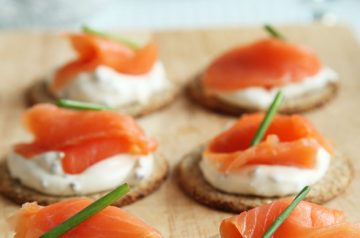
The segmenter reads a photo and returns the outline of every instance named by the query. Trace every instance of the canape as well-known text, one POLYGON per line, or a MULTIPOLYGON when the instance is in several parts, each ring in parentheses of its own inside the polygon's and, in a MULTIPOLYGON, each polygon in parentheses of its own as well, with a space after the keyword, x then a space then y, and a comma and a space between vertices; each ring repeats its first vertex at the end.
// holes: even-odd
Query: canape
POLYGON ((220 226, 220 238, 260 238, 267 237, 280 238, 284 237, 299 238, 330 238, 337 237, 356 238, 360 237, 360 224, 352 224, 345 221, 345 217, 343 212, 339 210, 325 207, 310 202, 302 201, 296 206, 286 218, 278 229, 274 230, 271 235, 265 236, 270 227, 287 207, 291 204, 291 198, 284 198, 262 206, 243 212, 238 215, 223 220, 220 226))
POLYGON ((297 113, 309 110, 322 105, 335 96, 339 86, 339 82, 337 73, 329 67, 321 63, 319 58, 316 53, 307 47, 287 41, 282 37, 273 37, 257 40, 256 42, 243 46, 236 46, 218 57, 204 70, 202 74, 190 83, 188 89, 190 96, 202 105, 212 110, 233 115, 239 115, 246 112, 253 112, 264 111, 270 104, 274 96, 278 91, 282 91, 285 97, 283 103, 279 109, 280 113, 297 113))
POLYGON ((135 216, 117 207, 111 206, 107 203, 117 199, 126 192, 126 183, 95 202, 86 198, 76 198, 63 201, 46 206, 40 206, 35 202, 24 204, 20 210, 8 220, 15 233, 15 238, 48 238, 52 237, 73 238, 97 238, 101 237, 112 238, 162 238, 161 234, 155 229, 151 227, 135 216))
POLYGON ((143 115, 158 109, 166 105, 172 101, 176 95, 178 90, 174 83, 169 80, 165 71, 164 66, 158 57, 158 46, 152 42, 142 46, 117 37, 85 28, 85 32, 67 34, 66 36, 78 56, 56 69, 45 79, 37 82, 32 86, 28 92, 28 98, 31 103, 48 102, 52 102, 57 99, 61 98, 99 104, 116 109, 118 112, 134 116, 138 116, 143 115))
POLYGON ((321 203, 328 201, 343 192, 352 178, 352 167, 349 160, 335 151, 329 141, 321 135, 309 121, 300 115, 284 115, 278 114, 271 120, 269 116, 271 109, 266 114, 262 113, 248 114, 243 115, 235 124, 212 139, 204 146, 200 146, 183 158, 178 167, 179 183, 183 190, 199 202, 217 209, 234 212, 240 212, 267 203, 279 197, 287 196, 298 192, 306 185, 313 185, 312 191, 307 199, 312 202, 321 203))
POLYGON ((157 189, 166 177, 168 169, 168 164, 162 156, 156 153, 158 145, 154 139, 147 136, 143 130, 132 117, 109 111, 76 110, 65 108, 60 108, 51 104, 38 104, 27 110, 23 115, 23 124, 34 137, 33 142, 16 144, 0 166, 0 191, 3 195, 20 204, 31 201, 36 201, 40 204, 48 204, 56 202, 72 197, 84 196, 92 198, 97 198, 120 184, 127 182, 132 188, 129 194, 114 204, 120 206, 131 203, 149 194, 157 189))

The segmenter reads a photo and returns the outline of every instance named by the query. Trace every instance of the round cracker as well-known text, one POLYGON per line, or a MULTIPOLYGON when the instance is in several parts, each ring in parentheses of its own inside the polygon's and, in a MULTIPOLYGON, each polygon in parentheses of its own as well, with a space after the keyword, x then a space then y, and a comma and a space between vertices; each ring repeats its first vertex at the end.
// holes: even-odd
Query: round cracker
MULTIPOLYGON (((6 164, 6 160, 0 161, 0 192, 3 196, 20 205, 26 202, 31 202, 35 201, 42 205, 47 205, 71 198, 80 197, 85 197, 93 199, 97 199, 105 195, 108 191, 88 195, 70 196, 57 196, 44 194, 22 185, 19 181, 11 177, 6 164)), ((140 181, 139 183, 132 186, 130 192, 111 205, 122 206, 130 204, 150 194, 159 188, 168 175, 168 164, 166 160, 163 156, 155 155, 155 164, 153 174, 148 178, 140 181)))
MULTIPOLYGON (((116 109, 119 113, 128 115, 136 117, 139 117, 150 113, 159 110, 172 102, 176 97, 179 92, 179 87, 171 83, 171 86, 151 96, 147 104, 135 103, 122 106, 116 109)), ((38 103, 56 103, 57 98, 48 91, 45 81, 37 81, 32 85, 28 89, 26 93, 26 100, 30 105, 38 103)))
MULTIPOLYGON (((206 182, 199 167, 199 163, 201 159, 204 146, 200 146, 183 157, 177 168, 178 180, 179 184, 183 191, 200 203, 209 207, 228 212, 237 213, 272 202, 280 197, 270 197, 272 198, 247 195, 242 195, 226 193, 218 190, 206 182)), ((305 200, 315 203, 320 204, 324 203, 343 193, 349 184, 353 176, 353 169, 349 160, 343 156, 337 155, 331 160, 329 169, 323 178, 317 183, 313 185, 311 190, 305 200)))
MULTIPOLYGON (((308 111, 322 106, 330 100, 335 97, 339 88, 339 82, 330 82, 323 88, 319 89, 310 91, 300 96, 289 99, 284 99, 278 110, 281 113, 287 114, 298 113, 308 111)), ((190 82, 187 88, 187 91, 190 97, 194 99, 197 103, 210 110, 217 112, 234 116, 240 115, 244 113, 248 113, 260 111, 263 111, 263 109, 255 108, 251 106, 247 105, 237 105, 223 100, 219 98, 214 95, 210 95, 206 93, 202 85, 201 80, 201 76, 197 76, 194 80, 190 82)))

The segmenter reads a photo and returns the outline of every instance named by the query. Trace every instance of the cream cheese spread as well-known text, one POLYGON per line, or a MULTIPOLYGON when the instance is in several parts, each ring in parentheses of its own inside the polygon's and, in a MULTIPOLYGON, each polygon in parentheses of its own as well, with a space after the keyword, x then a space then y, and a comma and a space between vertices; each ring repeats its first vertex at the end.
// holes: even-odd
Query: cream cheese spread
MULTIPOLYGON (((55 96, 59 98, 63 98, 94 103, 102 104, 107 106, 116 108, 122 106, 136 103, 147 104, 153 95, 167 89, 171 85, 167 78, 163 64, 157 61, 148 73, 139 75, 133 75, 120 73, 110 67, 102 65, 98 66, 94 71, 81 73, 78 75, 60 90, 55 96)), ((50 84, 54 77, 54 76, 50 76, 50 84)))
POLYGON ((313 184, 320 180, 325 174, 329 166, 331 155, 323 148, 319 148, 317 152, 316 163, 315 167, 311 169, 301 168, 291 166, 269 165, 253 165, 245 166, 241 169, 235 172, 230 172, 225 174, 218 171, 214 162, 204 157, 201 159, 200 168, 204 177, 209 184, 218 189, 225 192, 239 194, 254 195, 267 197, 278 196, 285 196, 291 194, 298 193, 304 186, 313 184))
POLYGON ((256 108, 260 110, 264 110, 268 108, 272 102, 275 96, 278 91, 282 91, 284 95, 284 100, 289 99, 303 95, 311 91, 319 89, 326 87, 327 84, 338 80, 338 76, 335 71, 328 67, 323 67, 315 76, 308 77, 299 82, 294 83, 290 83, 280 87, 276 87, 268 89, 261 87, 249 87, 242 89, 234 91, 224 92, 216 92, 215 95, 222 100, 239 106, 252 107, 256 108))
POLYGON ((130 154, 118 154, 98 162, 79 174, 68 174, 63 171, 61 159, 64 155, 63 152, 51 151, 37 155, 30 159, 26 159, 14 152, 10 153, 7 159, 8 168, 12 177, 19 180, 24 185, 45 194, 66 196, 71 195, 88 194, 95 193, 112 189, 121 184, 126 182, 130 184, 150 176, 153 173, 154 159, 152 154, 136 157, 130 154))

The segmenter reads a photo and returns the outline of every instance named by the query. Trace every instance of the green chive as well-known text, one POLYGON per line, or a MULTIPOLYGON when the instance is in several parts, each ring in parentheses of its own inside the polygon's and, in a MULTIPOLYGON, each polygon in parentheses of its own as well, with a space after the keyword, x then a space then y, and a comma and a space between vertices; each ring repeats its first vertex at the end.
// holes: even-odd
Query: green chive
POLYGON ((265 116, 258 129, 255 134, 255 135, 250 144, 250 146, 253 146, 257 144, 261 141, 271 122, 283 98, 283 94, 280 90, 276 95, 272 103, 267 111, 265 116))
POLYGON ((116 201, 121 197, 125 195, 129 190, 128 184, 123 184, 117 188, 101 198, 97 200, 70 218, 41 236, 40 238, 56 238, 74 228, 89 218, 102 210, 116 201))
POLYGON ((82 28, 83 32, 94 35, 109 39, 115 41, 122 43, 120 44, 124 44, 127 46, 132 49, 136 49, 140 48, 139 45, 132 41, 125 38, 124 38, 110 34, 103 32, 98 31, 88 26, 84 25, 82 28))
POLYGON ((267 230, 262 237, 263 238, 270 238, 273 234, 280 226, 286 219, 296 207, 306 196, 309 192, 310 191, 310 187, 306 185, 294 199, 290 204, 275 220, 270 226, 267 230))
POLYGON ((56 105, 60 107, 73 109, 80 110, 93 110, 97 111, 102 110, 113 110, 112 108, 105 106, 91 103, 87 103, 73 100, 63 99, 59 99, 58 101, 57 99, 56 105))
POLYGON ((277 30, 272 26, 267 24, 263 26, 265 27, 264 28, 272 37, 277 38, 281 40, 286 40, 286 38, 277 30))

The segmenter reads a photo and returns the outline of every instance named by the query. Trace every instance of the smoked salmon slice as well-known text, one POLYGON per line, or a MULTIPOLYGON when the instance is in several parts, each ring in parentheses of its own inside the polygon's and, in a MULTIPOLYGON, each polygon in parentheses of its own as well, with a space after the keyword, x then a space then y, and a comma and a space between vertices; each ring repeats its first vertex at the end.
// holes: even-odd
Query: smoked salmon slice
POLYGON ((243 46, 232 49, 219 57, 205 70, 202 81, 204 88, 210 91, 229 91, 241 89, 248 87, 263 87, 268 88, 285 85, 289 83, 297 82, 302 80, 306 77, 314 75, 320 71, 321 64, 316 54, 307 48, 274 38, 270 38, 259 41, 247 46, 243 46))
POLYGON ((50 87, 51 91, 56 92, 73 79, 78 74, 94 70, 98 65, 104 65, 112 68, 121 73, 137 75, 138 74, 144 74, 150 71, 157 59, 158 55, 157 45, 153 43, 150 43, 139 49, 131 49, 121 43, 98 36, 87 34, 69 34, 67 36, 78 56, 76 59, 66 64, 56 71, 54 79, 50 87))
MULTIPOLYGON (((311 203, 302 200, 273 235, 272 238, 285 238, 283 237, 299 238, 360 238, 360 224, 355 225, 347 223, 346 224, 343 212, 338 210, 327 208, 311 203)), ((264 205, 241 213, 241 214, 223 220, 220 226, 220 230, 221 238, 261 238, 269 227, 285 208, 291 203, 292 199, 288 198, 284 198, 276 201, 270 204, 264 205)))
MULTIPOLYGON (((73 229, 61 236, 61 238, 99 238, 103 237, 110 238, 160 238, 162 237, 158 231, 146 224, 138 218, 116 207, 110 206, 91 217, 73 229)), ((26 203, 12 219, 13 225, 16 233, 14 238, 37 238, 66 220, 93 202, 91 199, 71 199, 44 207, 40 206, 35 203, 26 203)))
POLYGON ((121 153, 126 153, 138 155, 147 154, 156 150, 157 146, 156 141, 146 136, 143 131, 133 118, 110 111, 78 111, 60 108, 50 104, 38 104, 25 112, 23 116, 23 121, 25 126, 35 137, 34 141, 30 143, 19 144, 15 146, 15 151, 20 154, 28 158, 38 154, 50 151, 59 151, 64 152, 65 156, 62 160, 63 169, 66 173, 73 174, 80 173, 92 165, 111 156, 121 153))
POLYGON ((233 126, 210 141, 204 151, 203 156, 215 162, 219 170, 224 173, 241 169, 244 165, 252 165, 256 164, 267 165, 277 165, 294 166, 304 168, 313 168, 315 164, 316 154, 320 146, 326 149, 329 153, 333 153, 332 145, 323 137, 309 121, 303 117, 298 115, 276 115, 273 119, 261 142, 254 146, 250 147, 250 143, 265 115, 264 113, 243 115, 233 126))

